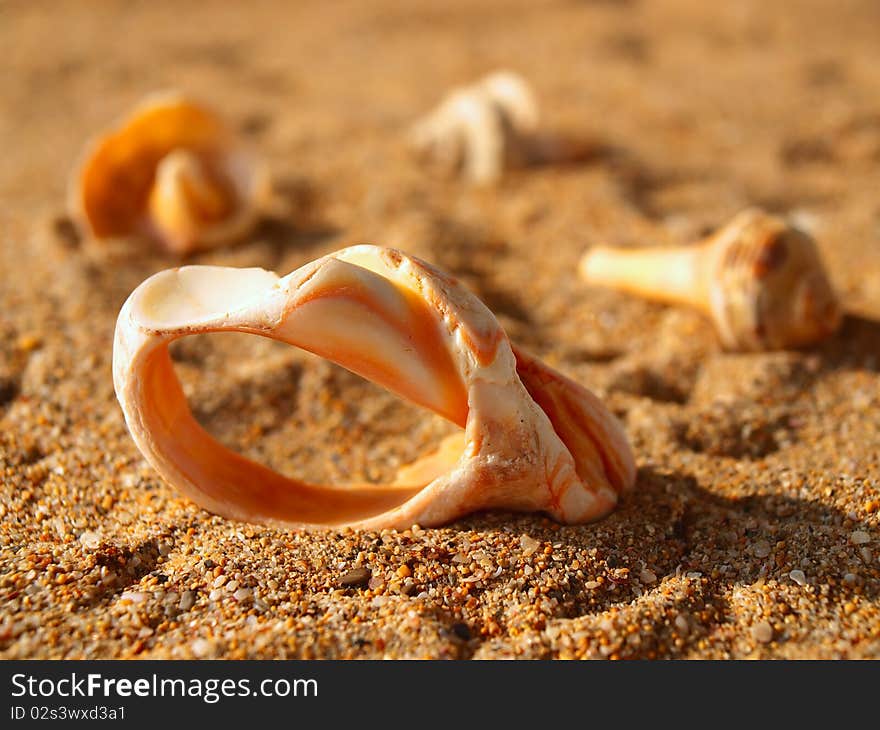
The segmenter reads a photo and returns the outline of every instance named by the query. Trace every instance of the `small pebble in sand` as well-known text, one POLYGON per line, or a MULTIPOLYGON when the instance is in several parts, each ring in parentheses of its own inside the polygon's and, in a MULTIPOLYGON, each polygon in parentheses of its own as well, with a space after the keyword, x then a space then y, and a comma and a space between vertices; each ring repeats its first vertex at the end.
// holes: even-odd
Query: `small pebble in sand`
POLYGON ((520 546, 522 549, 524 556, 528 557, 535 553, 540 548, 540 543, 536 540, 525 534, 520 537, 520 546))
POLYGON ((675 617, 674 624, 679 633, 683 635, 687 635, 690 630, 690 625, 687 616, 680 614, 675 617))
POLYGON ((860 545, 868 543, 871 541, 870 535, 865 531, 861 530, 857 530, 852 532, 850 536, 850 541, 854 544, 860 545))
POLYGON ((755 557, 760 558, 765 558, 769 556, 771 552, 771 547, 768 541, 764 540, 759 540, 754 544, 753 549, 753 553, 755 557))
POLYGON ((651 584, 655 583, 657 581, 657 577, 655 573, 648 568, 644 568, 640 573, 640 579, 642 583, 651 584))
POLYGON ((189 611, 195 603, 195 595, 193 591, 189 590, 184 591, 180 598, 179 607, 181 611, 189 611))
POLYGON ((807 585, 807 579, 805 573, 801 570, 797 569, 793 570, 789 573, 789 577, 796 583, 801 586, 807 585))
POLYGON ((345 587, 361 587, 366 585, 371 582, 371 571, 366 568, 357 568, 348 572, 341 577, 339 581, 340 586, 345 587))
POLYGON ((98 548, 100 544, 100 536, 98 533, 91 531, 86 531, 81 534, 79 539, 82 546, 88 550, 93 550, 98 548))
POLYGON ((769 643, 773 638, 773 628, 767 621, 763 621, 754 625, 751 630, 754 640, 763 644, 769 643))
POLYGON ((212 652, 213 646, 212 642, 205 639, 200 638, 193 641, 190 646, 194 655, 199 658, 203 658, 207 656, 212 652))

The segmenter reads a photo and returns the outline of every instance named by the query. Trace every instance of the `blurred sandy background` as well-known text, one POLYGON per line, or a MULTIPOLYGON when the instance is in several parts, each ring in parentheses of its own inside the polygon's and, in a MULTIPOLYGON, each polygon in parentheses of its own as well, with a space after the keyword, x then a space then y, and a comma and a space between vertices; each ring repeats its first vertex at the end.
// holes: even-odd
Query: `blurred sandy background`
MULTIPOLYGON (((397 3, 386 1, 328 3, 0 2, 0 136, 4 151, 0 176, 0 657, 876 657, 880 651, 880 194, 880 6, 872 0, 710 3, 682 0, 397 3), (152 90, 174 87, 215 106, 268 157, 293 215, 260 228, 247 242, 188 262, 263 267, 283 273, 339 247, 365 241, 403 248, 460 275, 496 313, 512 336, 603 396, 627 428, 640 468, 638 488, 609 519, 589 526, 561 527, 538 516, 480 515, 440 530, 304 535, 229 522, 202 512, 160 481, 130 442, 112 390, 110 362, 114 319, 126 295, 149 274, 180 262, 133 242, 130 255, 105 263, 88 257, 65 216, 66 182, 84 142, 152 90), (815 236, 849 314, 838 336, 809 351, 743 355, 722 352, 710 324, 695 313, 589 289, 573 276, 578 257, 593 244, 686 243, 717 227, 747 204, 790 215, 815 236), (503 66, 524 74, 539 96, 544 126, 582 135, 594 151, 583 164, 514 171, 496 188, 479 190, 429 174, 406 153, 404 131, 451 87, 503 66)), ((258 338, 221 336, 185 342, 174 351, 195 413, 224 442, 283 471, 314 479, 383 479, 450 428, 333 365, 258 338)))

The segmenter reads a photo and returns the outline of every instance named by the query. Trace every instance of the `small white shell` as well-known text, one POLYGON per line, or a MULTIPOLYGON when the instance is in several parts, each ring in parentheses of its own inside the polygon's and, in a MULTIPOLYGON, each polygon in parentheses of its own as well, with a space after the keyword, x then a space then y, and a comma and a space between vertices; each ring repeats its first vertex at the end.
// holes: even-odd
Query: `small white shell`
POLYGON ((469 86, 453 89, 435 110, 414 125, 410 134, 410 141, 415 148, 443 167, 451 169, 459 168, 465 178, 475 183, 490 183, 500 178, 506 166, 524 163, 529 155, 529 138, 537 129, 539 116, 536 100, 530 88, 523 78, 511 71, 497 71, 469 86))

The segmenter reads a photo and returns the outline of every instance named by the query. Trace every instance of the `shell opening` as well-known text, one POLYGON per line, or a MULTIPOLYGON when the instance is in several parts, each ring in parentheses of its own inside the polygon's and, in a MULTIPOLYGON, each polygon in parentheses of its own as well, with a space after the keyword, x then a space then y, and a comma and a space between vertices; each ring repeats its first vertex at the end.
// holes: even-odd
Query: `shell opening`
POLYGON ((433 451, 398 469, 395 479, 385 484, 361 483, 315 484, 282 474, 227 447, 212 435, 194 416, 177 374, 168 346, 152 351, 146 364, 142 385, 145 397, 155 404, 150 426, 155 438, 163 441, 167 454, 190 482, 201 485, 202 492, 200 501, 223 506, 222 513, 242 519, 268 523, 294 522, 318 525, 335 525, 368 519, 404 504, 434 479, 449 471, 458 460, 464 447, 464 431, 460 429, 444 438, 433 451))

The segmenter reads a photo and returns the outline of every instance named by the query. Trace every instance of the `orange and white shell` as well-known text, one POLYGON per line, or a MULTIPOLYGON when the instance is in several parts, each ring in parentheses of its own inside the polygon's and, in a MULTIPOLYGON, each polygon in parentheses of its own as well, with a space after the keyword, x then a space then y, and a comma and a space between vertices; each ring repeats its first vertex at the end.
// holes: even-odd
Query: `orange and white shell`
POLYGON ((694 246, 619 249, 596 247, 589 250, 579 264, 580 275, 588 282, 671 303, 682 303, 699 308, 712 318, 722 343, 726 348, 738 350, 767 350, 816 344, 835 332, 842 320, 842 308, 824 266, 816 243, 809 235, 780 218, 756 208, 748 208, 737 215, 715 233, 694 246))
POLYGON ((164 479, 210 511, 230 518, 296 528, 351 526, 372 529, 440 525, 478 509, 545 512, 563 523, 580 523, 604 516, 636 479, 633 457, 621 427, 598 399, 587 390, 511 344, 491 311, 452 277, 397 250, 361 244, 337 251, 282 277, 264 270, 193 266, 167 270, 150 277, 131 294, 118 316, 113 357, 114 385, 131 434, 140 451, 164 479), (248 332, 287 342, 326 358, 459 425, 464 430, 446 440, 437 452, 401 469, 391 484, 316 485, 279 474, 222 446, 197 423, 189 409, 169 354, 169 342, 186 335, 220 331, 248 332))
POLYGON ((68 204, 71 216, 89 239, 104 241, 142 234, 155 239, 170 251, 182 254, 195 250, 219 246, 239 240, 251 230, 264 211, 272 192, 267 164, 248 149, 213 111, 174 92, 149 95, 116 128, 101 134, 88 145, 69 185, 68 204))

